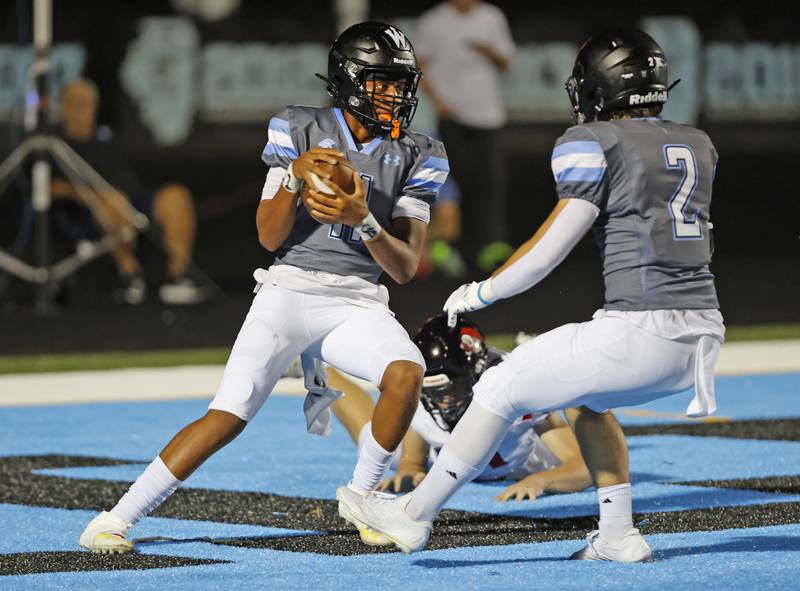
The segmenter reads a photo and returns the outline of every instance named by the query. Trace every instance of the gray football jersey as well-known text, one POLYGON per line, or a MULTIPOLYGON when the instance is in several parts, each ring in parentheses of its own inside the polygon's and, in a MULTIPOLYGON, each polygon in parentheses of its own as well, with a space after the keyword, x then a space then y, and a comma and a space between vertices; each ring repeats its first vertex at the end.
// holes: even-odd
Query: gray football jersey
POLYGON ((602 257, 605 286, 605 308, 619 310, 686 309, 715 309, 719 307, 710 267, 711 247, 709 216, 717 154, 708 136, 702 130, 656 118, 595 122, 573 126, 556 142, 551 161, 559 198, 580 198, 595 204, 601 212, 593 227, 602 257))
MULTIPOLYGON (((301 154, 314 147, 334 148, 342 151, 364 179, 369 209, 381 225, 391 232, 393 218, 409 217, 428 222, 430 205, 434 202, 449 170, 446 154, 440 142, 420 133, 406 131, 396 140, 377 138, 362 146, 357 146, 340 109, 299 106, 290 106, 271 119, 268 134, 269 140, 261 156, 267 165, 286 168, 301 154)), ((299 205, 292 231, 277 253, 276 264, 288 264, 310 270, 320 270, 347 276, 357 276, 376 283, 383 271, 372 257, 355 229, 345 225, 324 225, 311 218, 305 208, 299 205)))

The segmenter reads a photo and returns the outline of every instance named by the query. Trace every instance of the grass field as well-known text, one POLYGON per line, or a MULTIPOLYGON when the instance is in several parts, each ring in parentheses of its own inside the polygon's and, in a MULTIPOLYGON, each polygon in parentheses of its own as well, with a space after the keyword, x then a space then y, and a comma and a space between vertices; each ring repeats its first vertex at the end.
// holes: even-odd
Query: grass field
MULTIPOLYGON (((98 370, 138 367, 167 367, 183 365, 217 365, 225 363, 230 349, 225 347, 192 349, 139 351, 115 351, 26 356, 0 356, 0 374, 98 370)), ((800 324, 775 324, 769 325, 732 326, 727 328, 727 340, 732 341, 762 340, 773 339, 800 339, 800 324)), ((498 334, 487 337, 491 345, 508 351, 514 346, 515 334, 498 334)))

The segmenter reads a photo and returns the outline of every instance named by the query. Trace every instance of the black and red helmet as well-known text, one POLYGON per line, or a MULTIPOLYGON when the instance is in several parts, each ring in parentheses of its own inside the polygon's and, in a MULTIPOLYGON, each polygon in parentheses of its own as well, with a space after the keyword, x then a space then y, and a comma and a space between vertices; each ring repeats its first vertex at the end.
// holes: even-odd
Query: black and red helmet
POLYGON ((421 401, 424 407, 431 415, 440 428, 450 432, 466 410, 472 399, 472 388, 486 368, 488 357, 488 351, 484 334, 473 321, 459 314, 456 326, 451 328, 447 324, 446 315, 441 314, 428 319, 416 333, 413 340, 422 353, 427 367, 423 381, 421 401))

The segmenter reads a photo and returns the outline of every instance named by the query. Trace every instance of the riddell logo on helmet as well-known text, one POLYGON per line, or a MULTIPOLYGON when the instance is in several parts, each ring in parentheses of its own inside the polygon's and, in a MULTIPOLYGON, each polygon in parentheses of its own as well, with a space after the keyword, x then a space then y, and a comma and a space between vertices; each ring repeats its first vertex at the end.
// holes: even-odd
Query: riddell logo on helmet
POLYGON ((667 91, 653 91, 643 95, 633 95, 629 96, 629 105, 647 104, 657 102, 666 102, 667 98, 667 91))
POLYGON ((393 57, 393 63, 396 63, 404 65, 413 65, 413 60, 407 58, 403 58, 393 57))

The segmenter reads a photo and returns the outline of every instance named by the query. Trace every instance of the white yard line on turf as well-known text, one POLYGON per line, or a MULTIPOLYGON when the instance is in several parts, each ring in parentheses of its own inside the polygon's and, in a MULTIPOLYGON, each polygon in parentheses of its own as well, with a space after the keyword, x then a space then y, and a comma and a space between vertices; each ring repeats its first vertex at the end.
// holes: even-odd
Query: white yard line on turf
MULTIPOLYGON (((180 366, 167 368, 148 368, 0 375, 0 406, 21 406, 105 402, 211 398, 220 382, 223 366, 180 366)), ((723 345, 717 369, 717 375, 739 375, 795 372, 800 370, 800 340, 777 340, 773 341, 748 341, 729 343, 723 345)), ((274 390, 276 395, 305 395, 302 378, 282 378, 274 390)), ((359 382, 371 389, 367 383, 359 382)))

